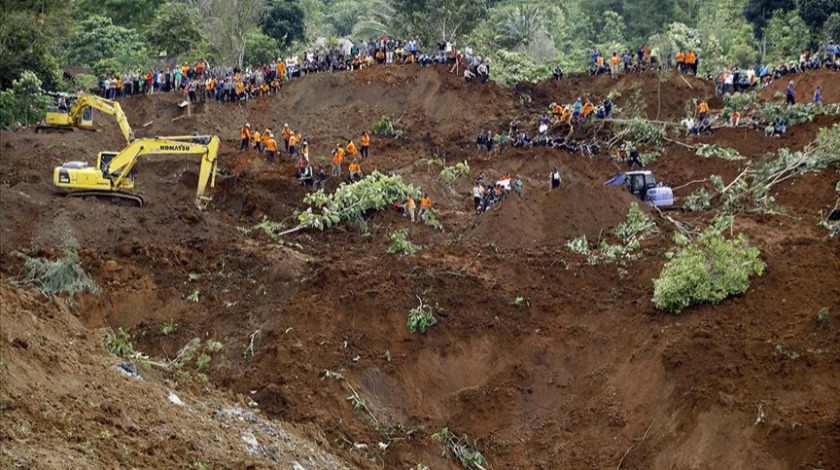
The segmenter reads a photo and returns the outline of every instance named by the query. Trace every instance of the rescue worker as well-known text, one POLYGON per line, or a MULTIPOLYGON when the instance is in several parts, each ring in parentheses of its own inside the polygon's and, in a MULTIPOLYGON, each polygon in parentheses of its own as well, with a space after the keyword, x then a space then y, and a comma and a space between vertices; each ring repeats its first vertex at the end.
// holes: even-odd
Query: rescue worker
POLYGON ((260 151, 262 153, 266 151, 267 147, 268 140, 272 137, 271 130, 267 128, 266 128, 262 134, 260 151))
POLYGON ((355 160, 351 160, 349 167, 349 171, 350 183, 354 183, 362 179, 362 175, 361 171, 360 166, 355 160))
POLYGON ((346 152, 349 154, 351 158, 355 159, 358 155, 358 150, 352 140, 348 140, 346 146, 346 152))
POLYGON ((267 134, 270 136, 266 142, 265 146, 267 153, 267 162, 271 165, 273 165, 275 159, 276 153, 277 143, 274 138, 273 134, 267 134))
POLYGON ((289 156, 293 157, 295 156, 297 149, 296 147, 298 142, 298 135, 292 133, 287 141, 289 156))
POLYGON ((702 121, 707 115, 709 111, 709 106, 707 102, 708 101, 702 100, 697 106, 698 116, 698 120, 702 121))
POLYGON ((425 221, 427 214, 430 210, 432 206, 430 199, 427 193, 424 193, 421 199, 420 204, 420 210, 418 214, 418 221, 425 221))
POLYGON ((259 132, 255 130, 252 134, 251 137, 251 142, 252 146, 255 150, 259 151, 261 141, 261 137, 259 132))
POLYGON ((284 124, 284 127, 282 131, 281 130, 281 135, 284 141, 284 143, 285 151, 289 152, 289 140, 292 134, 292 132, 288 124, 284 124))
POLYGON ((371 141, 371 139, 367 132, 363 131, 361 135, 361 147, 360 149, 361 161, 365 161, 368 157, 369 148, 371 141))
POLYGON ((341 165, 343 161, 345 154, 344 148, 340 144, 336 144, 336 148, 332 152, 332 172, 333 176, 341 176, 341 165))
POLYGON ((405 210, 408 211, 409 216, 412 223, 415 222, 415 212, 416 204, 414 200, 411 196, 408 196, 404 205, 405 210))
POLYGON ((251 136, 250 135, 250 123, 245 123, 240 132, 241 134, 241 144, 240 151, 244 150, 248 148, 249 141, 251 136))

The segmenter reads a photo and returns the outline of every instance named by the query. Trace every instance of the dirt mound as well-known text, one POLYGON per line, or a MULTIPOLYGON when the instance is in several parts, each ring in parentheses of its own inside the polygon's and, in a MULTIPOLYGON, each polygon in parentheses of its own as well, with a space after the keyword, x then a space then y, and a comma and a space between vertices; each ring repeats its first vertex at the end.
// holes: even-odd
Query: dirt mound
POLYGON ((0 313, 3 329, 0 351, 2 366, 0 370, 0 441, 4 450, 0 455, 0 466, 7 468, 103 468, 136 467, 142 468, 187 467, 288 468, 298 461, 310 468, 349 468, 339 460, 301 437, 308 430, 267 420, 250 411, 242 398, 220 393, 208 386, 200 387, 184 382, 179 386, 163 378, 158 371, 131 363, 105 353, 99 340, 105 332, 87 330, 73 316, 64 301, 36 296, 12 286, 6 279, 0 282, 0 313))
POLYGON ((622 187, 568 184, 547 194, 539 190, 528 191, 521 199, 513 195, 490 210, 476 217, 471 227, 464 232, 464 239, 482 242, 492 242, 502 248, 522 248, 546 245, 564 245, 568 240, 585 235, 591 242, 607 236, 613 228, 624 220, 632 202, 639 202, 622 187))
POLYGON ((522 83, 514 88, 515 92, 529 95, 538 110, 544 112, 552 102, 571 104, 578 98, 585 100, 590 97, 594 102, 602 101, 614 90, 622 95, 615 101, 618 107, 637 103, 637 96, 641 98, 645 114, 649 119, 666 120, 679 120, 684 116, 685 102, 694 99, 714 99, 714 84, 696 77, 672 71, 661 77, 657 74, 646 72, 620 75, 617 79, 612 79, 607 73, 592 77, 585 74, 574 74, 560 81, 548 80, 536 84, 522 83))
POLYGON ((815 90, 819 85, 822 89, 822 93, 823 103, 840 103, 840 73, 823 69, 797 74, 784 76, 773 82, 759 93, 760 98, 769 101, 784 101, 784 95, 790 80, 793 80, 795 84, 795 95, 797 103, 812 103, 815 90), (781 93, 781 97, 776 96, 781 93))
MULTIPOLYGON (((602 183, 623 169, 605 154, 589 157, 545 148, 509 149, 499 156, 477 155, 474 133, 526 115, 530 120, 550 102, 620 88, 624 100, 640 89, 649 114, 663 101, 660 119, 677 117, 687 99, 708 96, 710 84, 682 76, 585 77, 518 87, 468 86, 441 68, 376 68, 367 71, 313 76, 287 84, 280 96, 239 104, 205 103, 184 119, 175 94, 131 98, 124 106, 140 136, 210 130, 222 135, 221 168, 213 203, 206 212, 191 207, 198 164, 192 159, 153 157, 140 163, 138 183, 149 207, 129 208, 53 195, 51 169, 63 160, 92 160, 96 151, 122 147, 115 125, 98 118, 100 132, 59 135, 0 132, 0 213, 0 294, 2 375, 2 424, 3 464, 44 465, 34 458, 54 449, 79 467, 183 467, 202 457, 219 467, 267 466, 273 455, 243 453, 251 431, 259 444, 272 448, 280 431, 207 413, 244 402, 181 379, 142 371, 144 383, 111 376, 116 359, 101 352, 101 326, 130 330, 136 348, 157 358, 172 358, 191 338, 214 338, 224 345, 203 371, 215 386, 253 399, 266 416, 296 423, 320 446, 337 452, 355 468, 459 468, 430 437, 444 427, 467 436, 495 468, 834 468, 840 466, 837 390, 838 372, 840 245, 816 225, 835 198, 836 168, 783 181, 775 187, 785 214, 738 213, 734 232, 745 232, 769 266, 744 295, 691 309, 677 317, 657 311, 651 303, 653 284, 674 245, 672 221, 653 211, 661 234, 644 239, 635 261, 590 265, 561 245, 580 234, 597 241, 623 220, 634 197, 602 183), (278 242, 254 226, 266 217, 289 228, 306 192, 294 178, 294 162, 287 157, 271 168, 254 152, 238 152, 238 128, 245 119, 257 128, 290 124, 311 138, 315 161, 325 161, 338 138, 354 135, 386 113, 407 133, 398 139, 376 137, 363 170, 395 171, 430 194, 444 228, 441 232, 386 210, 323 232, 301 231, 278 242), (10 287, 26 256, 54 256, 72 235, 84 264, 103 292, 79 297, 75 308, 10 287), (524 193, 479 216, 472 214, 471 186, 481 171, 489 181, 507 172, 524 180, 524 193), (439 321, 424 334, 408 333, 405 320, 421 298, 439 321), (403 228, 421 250, 411 257, 387 254, 388 234, 403 228), (468 160, 471 173, 449 185, 441 179, 441 166, 468 160), (557 165, 564 188, 548 193, 548 172, 557 165), (193 412, 171 405, 165 395, 177 383, 177 393, 193 412), (535 91, 531 109, 518 103, 524 89, 535 91)), ((715 173, 729 180, 772 150, 801 147, 834 118, 822 117, 775 140, 746 129, 727 129, 667 145, 650 168, 682 196, 715 173), (734 161, 698 158, 687 145, 718 143, 738 149, 746 159, 734 161)), ((712 213, 665 213, 692 230, 707 226, 712 213)), ((275 460, 289 467, 280 443, 275 460)), ((293 442, 303 454, 315 445, 293 442)), ((327 188, 334 189, 341 179, 329 178, 327 188)), ((317 460, 304 468, 326 468, 317 460)))

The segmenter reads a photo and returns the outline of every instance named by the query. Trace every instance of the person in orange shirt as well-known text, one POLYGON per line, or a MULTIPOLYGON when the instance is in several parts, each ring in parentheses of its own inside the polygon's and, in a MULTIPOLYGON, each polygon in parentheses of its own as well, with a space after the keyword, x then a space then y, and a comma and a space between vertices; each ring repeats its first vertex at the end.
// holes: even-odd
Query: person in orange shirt
POLYGON ((369 148, 371 141, 371 139, 367 132, 363 131, 361 135, 361 147, 360 151, 361 157, 361 161, 365 161, 368 156, 369 148))
POLYGON ((426 215, 431 208, 432 204, 429 198, 427 193, 424 193, 421 199, 420 204, 420 210, 418 214, 418 221, 425 221, 426 215))
POLYGON ((284 140, 285 150, 288 151, 289 149, 289 140, 292 134, 292 132, 288 124, 284 124, 284 127, 281 133, 281 137, 282 136, 284 140))
POLYGON ((332 155, 333 156, 332 163, 333 164, 332 173, 335 176, 341 176, 341 165, 343 161, 345 154, 344 148, 340 144, 336 144, 336 148, 333 150, 332 155))
POLYGON ((698 119, 701 121, 705 119, 709 111, 709 107, 708 103, 704 100, 697 105, 698 119))
POLYGON ((358 153, 358 150, 352 140, 348 140, 346 147, 346 150, 349 155, 353 158, 357 157, 358 153))
POLYGON ((259 153, 261 142, 261 136, 259 132, 255 130, 251 136, 251 141, 254 149, 258 151, 259 153))
POLYGON ((292 157, 294 157, 297 151, 298 135, 294 134, 291 134, 288 141, 288 145, 289 155, 292 157))
POLYGON ((359 164, 355 160, 351 160, 351 162, 349 166, 350 180, 351 183, 354 183, 362 179, 362 173, 359 164))
POLYGON ((604 57, 599 54, 596 60, 597 69, 595 73, 596 74, 602 73, 605 69, 604 64, 604 57))
POLYGON ((411 196, 408 196, 404 205, 405 209, 407 210, 410 217, 411 223, 415 222, 415 214, 416 204, 414 200, 411 196))
POLYGON ((616 78, 618 74, 619 66, 621 62, 621 59, 615 51, 613 55, 610 59, 610 73, 612 78, 616 78))
POLYGON ((730 118, 730 122, 731 126, 735 127, 739 127, 741 117, 741 113, 737 111, 736 111, 731 114, 730 118))
POLYGON ((595 107, 592 102, 588 100, 584 105, 582 109, 582 116, 584 120, 595 110, 595 107))
POLYGON ((684 72, 684 67, 685 55, 682 51, 678 51, 675 55, 675 59, 676 65, 678 69, 680 72, 684 72))
POLYGON ((241 144, 240 151, 247 149, 249 144, 250 136, 250 123, 246 123, 241 129, 240 133, 241 137, 241 144))
POLYGON ((271 130, 269 129, 265 129, 262 135, 261 142, 261 152, 265 152, 267 148, 267 144, 269 139, 272 137, 271 130))
POLYGON ((244 100, 246 97, 244 84, 240 81, 236 81, 236 93, 238 100, 244 100))
POLYGON ((691 51, 685 54, 685 65, 684 67, 687 73, 691 73, 696 75, 696 56, 694 52, 691 51))
POLYGON ((276 154, 277 143, 274 138, 273 134, 269 134, 269 138, 266 142, 267 158, 267 162, 271 165, 273 165, 276 154))

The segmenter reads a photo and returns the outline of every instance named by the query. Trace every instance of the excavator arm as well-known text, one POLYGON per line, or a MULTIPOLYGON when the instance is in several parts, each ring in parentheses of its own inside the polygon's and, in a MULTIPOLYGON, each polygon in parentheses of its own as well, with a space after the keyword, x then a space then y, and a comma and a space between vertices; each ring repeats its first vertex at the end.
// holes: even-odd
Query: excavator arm
POLYGON ((110 115, 114 117, 123 135, 127 142, 131 142, 136 138, 119 103, 114 101, 108 100, 95 95, 86 94, 77 98, 70 110, 69 114, 74 126, 80 127, 81 120, 86 108, 90 107, 110 115))
POLYGON ((111 195, 133 200, 142 205, 142 198, 122 191, 134 189, 134 169, 141 157, 149 155, 200 155, 200 167, 195 202, 198 208, 204 208, 210 199, 206 194, 208 185, 214 188, 218 152, 220 141, 217 136, 199 136, 200 141, 206 143, 196 143, 196 136, 177 136, 173 137, 143 138, 133 141, 118 153, 100 152, 96 167, 77 162, 69 162, 55 169, 54 183, 57 187, 75 190, 70 195, 84 196, 91 195, 104 196, 111 195))

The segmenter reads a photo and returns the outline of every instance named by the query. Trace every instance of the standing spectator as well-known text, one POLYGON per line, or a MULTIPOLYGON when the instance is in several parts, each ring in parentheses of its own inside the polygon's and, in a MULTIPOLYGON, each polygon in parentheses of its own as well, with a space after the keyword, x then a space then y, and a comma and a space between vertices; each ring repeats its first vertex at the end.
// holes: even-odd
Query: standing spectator
POLYGON ((821 86, 818 86, 815 91, 814 96, 814 103, 821 107, 822 104, 822 97, 821 86))
POLYGON ((794 88, 794 81, 790 80, 787 88, 785 93, 786 99, 786 104, 791 105, 795 105, 794 88))

